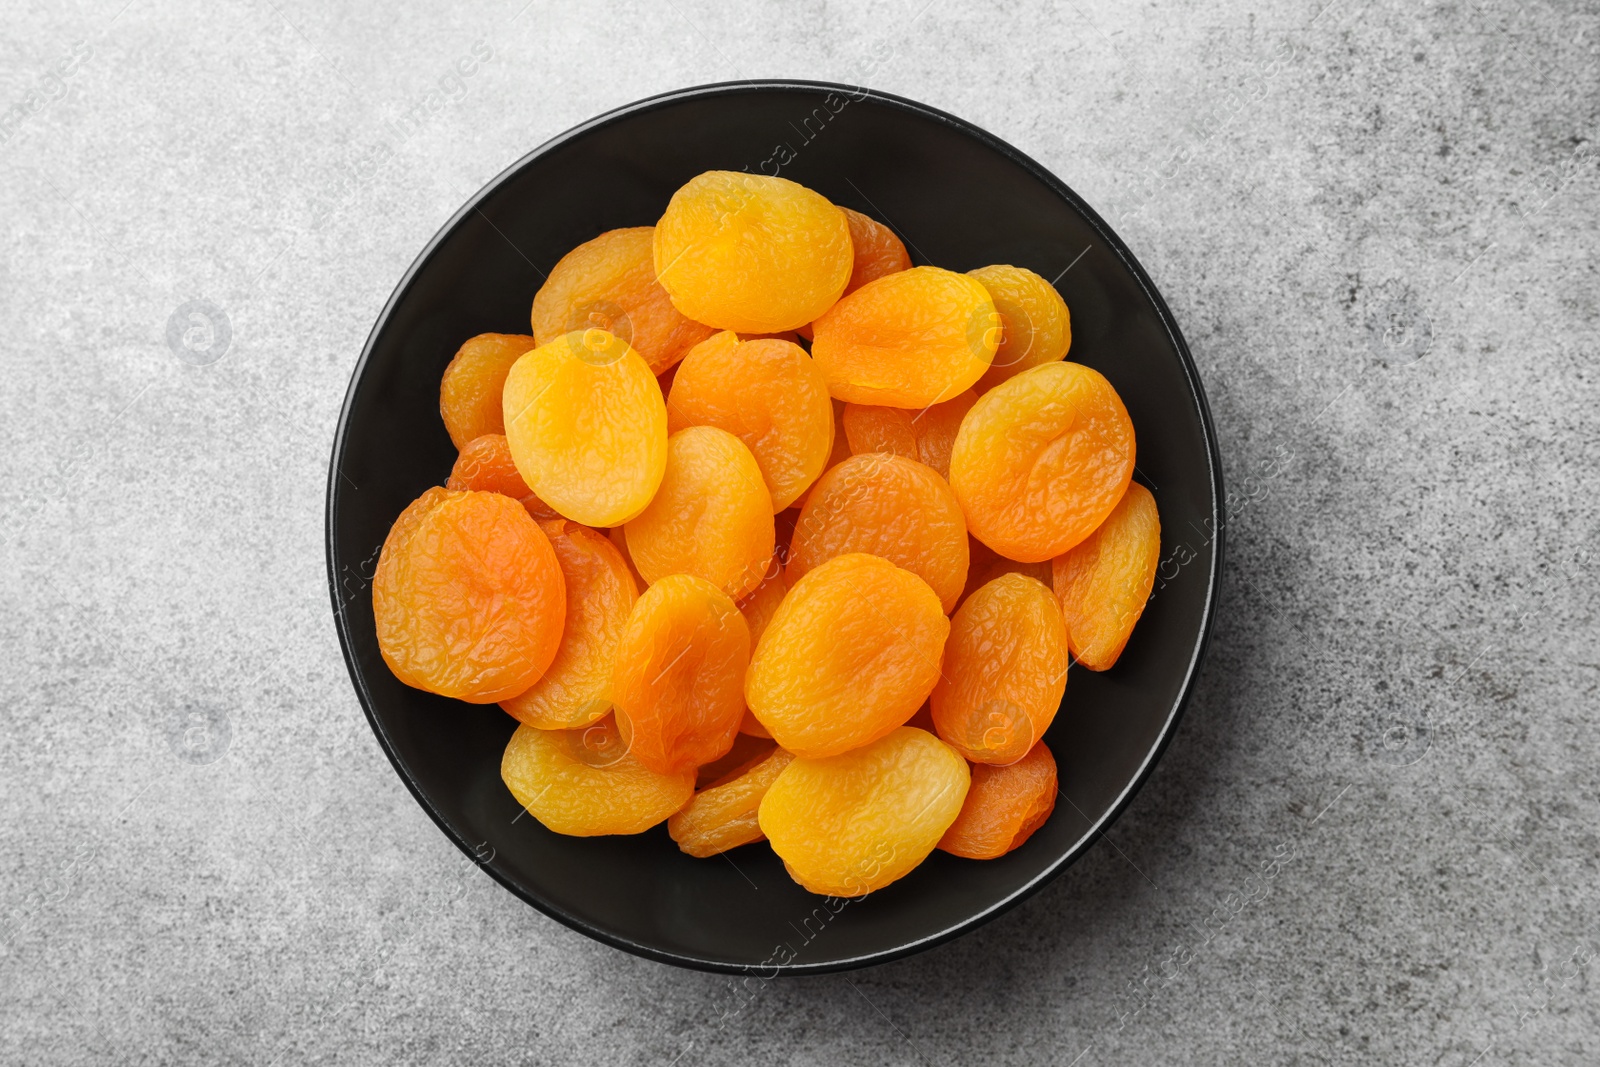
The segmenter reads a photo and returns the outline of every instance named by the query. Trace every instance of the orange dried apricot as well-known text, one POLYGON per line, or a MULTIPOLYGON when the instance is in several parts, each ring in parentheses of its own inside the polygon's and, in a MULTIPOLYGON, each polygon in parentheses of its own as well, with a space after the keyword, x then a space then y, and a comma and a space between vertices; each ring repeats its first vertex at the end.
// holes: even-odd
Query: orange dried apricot
POLYGON ((794 757, 783 749, 777 748, 753 766, 696 793, 691 801, 668 819, 668 833, 682 851, 692 856, 704 858, 764 839, 758 817, 758 809, 769 788, 794 757))
POLYGON ((969 535, 969 552, 970 562, 967 580, 961 596, 963 601, 975 591, 996 578, 1009 573, 1021 574, 1035 579, 1048 586, 1053 583, 1052 564, 1048 561, 1028 563, 1018 562, 999 555, 987 546, 969 535))
POLYGON ((473 490, 495 492, 520 500, 530 495, 530 491, 515 466, 504 434, 484 434, 469 441, 460 451, 446 483, 446 488, 454 490, 473 490))
POLYGON ((903 726, 862 747, 826 758, 795 758, 776 778, 760 803, 757 823, 793 878, 810 892, 837 897, 859 897, 890 884, 915 868, 934 848, 960 812, 970 785, 970 770, 954 749, 926 731, 903 726))
POLYGON ((606 331, 594 329, 568 334, 523 354, 507 376, 503 398, 506 436, 518 470, 529 488, 562 516, 593 527, 617 526, 640 513, 657 492, 667 459, 666 407, 655 379, 642 357, 623 341, 606 331))
MULTIPOLYGON (((756 646, 787 591, 787 587, 782 572, 770 567, 768 572, 756 589, 737 604, 749 625, 752 650, 756 646)), ((770 738, 770 733, 748 709, 744 713, 739 729, 741 733, 759 738, 770 738)))
POLYGON ((1116 662, 1149 600, 1160 555, 1160 525, 1156 502, 1147 488, 1131 481, 1124 495, 1108 517, 1087 539, 1053 561, 1053 587, 1061 601, 1070 649, 1084 667, 1097 671, 1107 670, 1116 662))
POLYGON ((373 607, 380 653, 394 674, 409 686, 474 703, 492 703, 515 696, 533 685, 552 661, 561 640, 565 608, 565 586, 557 558, 546 536, 518 501, 497 493, 449 490, 435 486, 402 511, 385 539, 372 583, 373 607))
POLYGON ((566 610, 561 644, 552 662, 531 689, 500 704, 519 721, 544 729, 568 729, 583 726, 604 716, 611 708, 611 686, 616 649, 639 591, 624 559, 614 545, 600 533, 561 518, 540 524, 555 552, 565 584, 566 610))
POLYGON ((1135 465, 1134 429, 1121 399, 1103 375, 1080 364, 1057 361, 1024 371, 981 396, 962 422, 950 459, 950 485, 960 502, 970 533, 1002 555, 1025 563, 1052 559, 1082 541, 1102 522, 1123 495, 1135 465))
POLYGON ((574 248, 555 265, 534 298, 531 314, 532 332, 541 346, 574 331, 598 328, 618 336, 642 356, 658 376, 678 361, 691 347, 715 331, 679 312, 656 277, 653 258, 654 226, 612 229, 574 248))
POLYGON ((913 420, 915 413, 908 409, 848 403, 844 407, 841 421, 847 438, 851 455, 861 455, 875 452, 901 456, 914 460, 920 460, 913 420))
POLYGON ((956 611, 944 653, 943 674, 931 695, 932 716, 939 735, 974 763, 1007 764, 1021 759, 1048 728, 1059 708, 1066 684, 1069 659, 1065 625, 1055 597, 1043 583, 1019 574, 1005 574, 977 590, 956 611))
POLYGON ((681 312, 694 321, 742 333, 761 334, 794 330, 818 317, 838 300, 851 275, 854 257, 846 214, 818 193, 784 178, 729 171, 710 171, 696 176, 674 193, 654 232, 654 261, 657 277, 681 312))
POLYGON ((704 789, 730 779, 748 770, 774 751, 776 747, 770 738, 761 738, 741 733, 736 737, 732 746, 723 756, 699 767, 697 771, 696 789, 704 789))
POLYGON ((963 419, 977 401, 977 394, 971 389, 945 402, 933 405, 918 413, 913 420, 913 427, 917 438, 918 458, 948 481, 950 456, 963 419))
POLYGON ((976 764, 971 769, 971 786, 961 811, 937 845, 938 849, 969 859, 994 859, 1020 847, 1052 814, 1058 793, 1056 764, 1046 744, 1041 740, 1018 762, 1003 766, 976 764))
POLYGON ((644 766, 663 774, 692 769, 724 755, 732 745, 745 707, 741 690, 751 652, 747 625, 732 600, 705 579, 675 573, 657 581, 638 598, 626 624, 616 658, 612 692, 617 723, 632 752, 644 766))
POLYGON ((440 383, 440 413, 453 444, 459 451, 475 438, 488 434, 505 432, 501 400, 504 383, 511 368, 522 354, 535 347, 535 338, 523 335, 485 333, 471 338, 461 346, 445 370, 440 383))
POLYGON ((613 720, 609 716, 583 729, 548 731, 524 724, 517 727, 502 757, 501 778, 515 798, 535 819, 554 832, 575 836, 640 833, 661 822, 692 799, 695 776, 691 770, 666 775, 649 770, 630 754, 613 720))
POLYGON ((828 560, 798 579, 785 596, 756 646, 745 680, 745 698, 749 708, 783 749, 812 758, 833 755, 876 740, 906 721, 934 688, 949 624, 934 592, 915 574, 877 556, 854 552, 828 560))
POLYGON ((990 367, 977 382, 976 391, 982 393, 1023 371, 1042 364, 1062 359, 1069 349, 1071 339, 1070 318, 1067 306, 1052 284, 1033 271, 1009 265, 992 265, 968 272, 987 289, 994 302, 1002 323, 1002 337, 990 367))
POLYGON ((820 475, 832 449, 834 429, 827 384, 808 354, 795 343, 774 339, 740 340, 732 331, 724 331, 695 346, 678 367, 667 401, 669 433, 694 425, 715 426, 737 436, 753 453, 769 492, 774 513, 789 507, 820 475))
POLYGON ((690 574, 706 580, 734 599, 742 597, 759 585, 773 557, 774 525, 770 498, 755 459, 743 442, 727 431, 711 426, 691 426, 670 435, 664 478, 649 505, 625 526, 626 540, 634 565, 651 584, 671 574, 690 574))
POLYGON ((881 277, 843 298, 814 324, 813 357, 825 375, 832 395, 848 402, 917 409, 951 399, 972 386, 988 368, 1000 336, 999 316, 987 291, 974 277, 923 265, 881 277))
POLYGON ((844 292, 848 294, 881 277, 909 269, 911 264, 905 245, 891 229, 866 215, 849 208, 841 208, 846 217, 853 246, 852 271, 844 292))
POLYGON ((879 452, 848 458, 821 478, 804 506, 793 537, 785 574, 791 584, 826 560, 851 552, 873 553, 918 575, 935 591, 945 611, 953 610, 965 583, 969 563, 966 530, 960 507, 949 486, 930 468, 914 460, 879 452))

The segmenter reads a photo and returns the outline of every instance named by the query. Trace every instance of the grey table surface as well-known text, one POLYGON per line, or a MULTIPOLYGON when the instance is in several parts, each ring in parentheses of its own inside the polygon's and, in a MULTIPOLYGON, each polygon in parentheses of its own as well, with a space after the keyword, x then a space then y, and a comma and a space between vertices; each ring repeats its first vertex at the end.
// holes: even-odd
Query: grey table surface
POLYGON ((1280 4, 897 2, 389 5, 280 0, 20 0, 0 28, 0 353, 1 506, 0 1061, 39 1063, 1258 1063, 1591 1064, 1599 1061, 1596 723, 1600 485, 1596 331, 1600 270, 1600 6, 1586 2, 1293 0, 1280 4), (470 194, 525 151, 595 113, 671 87, 762 75, 864 82, 966 116, 1041 160, 1109 218, 1148 267, 1185 329, 1210 396, 1232 496, 1223 598, 1202 680, 1172 747, 1128 811, 1078 865, 1025 904, 958 942, 870 971, 736 988, 732 980, 631 958, 550 922, 495 885, 447 842, 402 787, 371 735, 347 678, 331 622, 321 532, 327 456, 347 378, 375 315, 420 247, 470 194))

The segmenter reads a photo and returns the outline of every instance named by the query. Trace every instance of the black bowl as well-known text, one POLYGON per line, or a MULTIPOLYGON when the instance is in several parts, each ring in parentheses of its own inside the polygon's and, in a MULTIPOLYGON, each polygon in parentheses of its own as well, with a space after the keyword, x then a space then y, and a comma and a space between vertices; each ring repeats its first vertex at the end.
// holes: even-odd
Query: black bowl
POLYGON ((599 940, 650 958, 710 970, 769 974, 842 970, 904 956, 973 929, 1034 892, 1087 849, 1141 785, 1171 735, 1196 676, 1211 622, 1220 568, 1220 466, 1201 384, 1177 326, 1142 268, 1109 227, 1061 182, 1012 147, 958 119, 915 102, 859 88, 811 82, 738 82, 672 92, 618 109, 552 140, 494 179, 448 222, 407 272, 378 319, 355 370, 338 427, 327 493, 328 564, 337 626, 352 679, 377 738, 408 788, 446 834, 507 888, 548 915, 599 940), (826 901, 799 889, 764 843, 705 861, 680 854, 661 826, 640 836, 578 839, 553 834, 522 812, 498 776, 502 752, 516 724, 499 708, 466 705, 405 687, 386 668, 377 648, 369 585, 379 548, 394 518, 422 491, 445 480, 455 454, 438 414, 439 376, 461 341, 483 331, 527 333, 532 296, 560 255, 606 229, 655 223, 674 189, 708 168, 777 172, 892 225, 918 262, 964 271, 995 262, 1026 266, 1055 281, 1072 311, 1071 358, 1104 372, 1123 396, 1138 433, 1138 478, 1153 490, 1162 514, 1163 560, 1156 593, 1117 667, 1101 675, 1074 668, 1062 711, 1045 737, 1058 761, 1063 793, 1053 816, 1022 848, 998 860, 974 863, 937 852, 908 877, 859 901, 826 901))

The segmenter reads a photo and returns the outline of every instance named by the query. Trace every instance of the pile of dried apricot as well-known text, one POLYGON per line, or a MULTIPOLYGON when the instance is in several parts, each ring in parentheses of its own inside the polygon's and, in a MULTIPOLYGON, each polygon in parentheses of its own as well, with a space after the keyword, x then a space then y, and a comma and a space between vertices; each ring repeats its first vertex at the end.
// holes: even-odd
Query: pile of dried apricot
POLYGON ((429 489, 401 513, 384 543, 372 590, 383 658, 405 684, 472 703, 497 703, 519 721, 504 756, 501 777, 518 802, 548 829, 568 835, 636 834, 662 823, 683 852, 701 858, 766 839, 799 884, 818 894, 859 897, 906 875, 934 850, 988 860, 1020 847, 1051 815, 1058 792, 1056 761, 1042 739, 1062 705, 1070 660, 1099 672, 1115 665, 1150 596, 1161 543, 1156 501, 1134 474, 1135 432, 1119 394, 1097 370, 1065 360, 1071 340, 1069 309, 1050 282, 1026 268, 1000 263, 962 274, 912 261, 889 227, 783 178, 713 170, 679 188, 655 226, 609 230, 559 260, 532 300, 531 334, 482 334, 463 343, 441 380, 440 415, 459 454, 445 486, 429 489))

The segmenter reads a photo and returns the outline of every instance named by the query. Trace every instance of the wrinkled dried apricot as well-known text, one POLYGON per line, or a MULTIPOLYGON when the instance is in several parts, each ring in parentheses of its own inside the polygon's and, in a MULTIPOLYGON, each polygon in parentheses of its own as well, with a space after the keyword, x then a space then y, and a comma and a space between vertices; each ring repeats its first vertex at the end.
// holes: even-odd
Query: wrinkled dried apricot
POLYGON ((618 725, 632 752, 644 766, 663 774, 692 769, 726 754, 732 744, 745 708, 742 687, 750 654, 748 627, 733 601, 706 580, 682 573, 662 577, 638 598, 626 624, 616 657, 612 694, 618 725))
POLYGON ((1057 556, 1082 541, 1101 523, 1122 496, 1135 466, 1134 429, 1119 395, 1102 374, 1080 364, 1057 361, 1024 371, 981 396, 962 422, 950 459, 950 485, 960 502, 971 533, 1001 555, 1024 562, 1037 562, 1057 556))
POLYGON ((963 601, 974 592, 996 578, 1009 573, 1021 574, 1035 579, 1048 586, 1053 583, 1052 564, 1048 561, 1023 563, 1000 556, 986 545, 969 535, 969 553, 970 561, 967 580, 961 596, 963 601))
POLYGON ((555 552, 565 582, 566 610, 562 641, 553 661, 531 689, 500 704, 519 721, 544 729, 568 729, 583 726, 604 716, 611 708, 611 686, 616 649, 639 591, 622 555, 609 540, 597 532, 563 519, 540 523, 555 552))
POLYGON ((854 259, 847 216, 820 194, 783 178, 730 171, 709 171, 696 176, 674 193, 654 233, 654 262, 657 277, 681 312, 694 321, 743 333, 762 334, 794 330, 818 317, 838 300, 851 275, 854 259))
POLYGON ((925 731, 902 726, 862 748, 825 758, 795 758, 776 778, 761 801, 757 822, 793 878, 810 892, 837 897, 858 897, 882 888, 910 872, 932 851, 960 811, 971 784, 967 765, 951 747, 925 731))
POLYGON ((383 544, 371 587, 379 651, 394 674, 409 686, 474 703, 491 703, 517 695, 532 686, 551 662, 561 640, 565 608, 565 588, 557 557, 546 536, 518 501, 497 493, 449 490, 435 486, 401 512, 383 544))
POLYGON ((485 434, 470 440, 460 451, 446 483, 448 489, 496 492, 520 500, 529 495, 530 491, 515 467, 505 436, 501 434, 485 434))
POLYGON ((935 591, 945 611, 953 610, 966 580, 969 559, 965 525, 959 504, 947 484, 931 469, 917 461, 881 453, 871 453, 850 458, 826 473, 808 497, 792 539, 786 575, 791 584, 824 561, 847 553, 864 552, 879 556, 918 575, 935 591))
POLYGON ((961 424, 966 414, 976 403, 977 395, 973 390, 968 390, 945 402, 933 405, 917 413, 912 422, 917 438, 918 458, 948 481, 950 456, 961 424))
MULTIPOLYGON (((758 587, 737 604, 749 625, 752 650, 756 646, 787 591, 787 585, 781 572, 774 568, 770 568, 758 587)), ((770 733, 748 709, 744 713, 739 729, 741 733, 760 738, 770 738, 770 733)))
POLYGON ((704 789, 732 778, 748 770, 774 751, 777 746, 771 740, 741 733, 735 739, 729 751, 717 759, 698 768, 696 779, 696 789, 704 789))
POLYGON ((597 329, 571 333, 523 354, 507 376, 504 393, 505 433, 518 470, 531 491, 563 516, 593 527, 614 527, 638 515, 651 500, 661 481, 667 454, 666 411, 660 390, 643 358, 615 335, 597 329))
POLYGON ((1115 664, 1149 600, 1160 555, 1160 525, 1156 502, 1147 488, 1131 481, 1122 499, 1103 522, 1087 539, 1053 561, 1053 587, 1061 601, 1070 649, 1084 667, 1100 672, 1115 664))
POLYGON ((582 729, 549 731, 523 724, 517 727, 502 757, 501 778, 515 798, 535 819, 554 832, 575 836, 640 833, 663 821, 692 798, 694 786, 693 770, 664 775, 645 768, 629 752, 613 720, 609 716, 582 729))
POLYGON ((976 401, 977 395, 970 389, 950 400, 916 411, 908 409, 856 404, 845 404, 842 421, 852 454, 886 452, 917 460, 932 468, 944 478, 948 478, 949 458, 961 421, 976 401))
POLYGON ((732 777, 699 791, 687 805, 668 819, 668 833, 682 851, 692 856, 704 858, 764 839, 758 820, 758 809, 768 789, 794 757, 783 749, 778 748, 755 765, 732 777))
POLYGON ((781 747, 802 756, 828 756, 871 742, 905 722, 929 694, 939 675, 941 653, 950 627, 936 595, 920 577, 878 556, 852 552, 826 561, 796 580, 756 645, 745 680, 745 698, 749 708, 781 747))
POLYGON ((742 441, 726 431, 710 426, 691 426, 670 435, 665 474, 654 497, 644 511, 625 525, 627 547, 640 573, 651 584, 671 574, 691 574, 706 580, 734 599, 742 597, 762 582, 774 552, 774 524, 770 498, 756 461, 742 441))
POLYGON ((475 438, 486 434, 503 433, 505 428, 501 400, 504 383, 511 368, 522 354, 535 347, 534 338, 523 335, 485 333, 471 338, 462 345, 445 370, 440 383, 440 414, 453 443, 459 451, 475 438))
POLYGON ((990 365, 1000 334, 999 318, 989 294, 974 277, 924 265, 884 276, 843 298, 814 324, 812 355, 826 378, 832 395, 848 402, 917 409, 951 399, 972 386, 990 365))
POLYGON ((970 859, 995 859, 1021 846, 1052 814, 1058 793, 1056 764, 1047 746, 1041 740, 1018 762, 1003 766, 976 764, 971 769, 971 785, 960 813, 937 845, 938 849, 970 859))
POLYGON ((1041 737, 1058 711, 1066 684, 1069 659, 1065 626, 1055 597, 1043 583, 1019 574, 1005 574, 977 590, 956 611, 944 653, 943 674, 931 695, 932 715, 939 735, 974 763, 1007 764, 1020 760, 1041 737))
POLYGON ((792 342, 774 339, 740 340, 732 331, 724 331, 695 346, 678 367, 667 401, 669 433, 694 425, 714 426, 737 436, 753 453, 770 495, 774 512, 788 508, 820 475, 833 446, 832 409, 825 379, 804 350, 792 342))
POLYGON ((531 315, 532 331, 540 346, 574 331, 598 328, 618 336, 642 356, 658 376, 678 361, 691 347, 715 331, 686 317, 675 307, 656 277, 653 258, 654 226, 612 229, 574 248, 554 266, 533 300, 531 315))
POLYGON ((976 391, 982 393, 1027 369, 1064 358, 1070 346, 1071 336, 1069 311, 1066 304, 1052 284, 1033 271, 1009 265, 992 265, 968 272, 984 286, 995 303, 1002 325, 1001 340, 990 367, 977 382, 976 391))
POLYGON ((881 277, 909 269, 911 264, 905 245, 891 229, 866 215, 849 208, 840 208, 846 215, 853 248, 852 270, 844 292, 848 294, 881 277))

